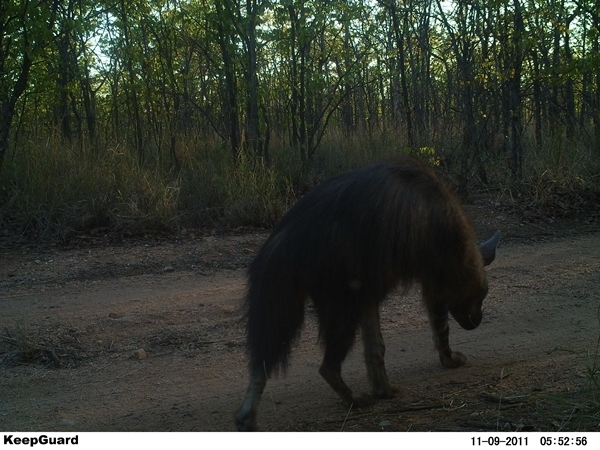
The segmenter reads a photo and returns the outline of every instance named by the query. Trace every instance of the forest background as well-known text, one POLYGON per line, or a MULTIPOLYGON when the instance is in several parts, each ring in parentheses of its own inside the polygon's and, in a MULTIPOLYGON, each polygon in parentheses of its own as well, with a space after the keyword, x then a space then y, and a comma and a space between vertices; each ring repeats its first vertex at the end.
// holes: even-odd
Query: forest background
POLYGON ((600 191, 600 0, 282 0, 3 0, 0 4, 0 228, 62 239, 82 230, 111 228, 127 233, 200 226, 272 226, 295 199, 324 178, 338 172, 403 153, 415 154, 440 168, 464 199, 476 192, 485 192, 496 201, 523 202, 534 208, 576 213, 579 207, 600 208, 597 195, 600 191))

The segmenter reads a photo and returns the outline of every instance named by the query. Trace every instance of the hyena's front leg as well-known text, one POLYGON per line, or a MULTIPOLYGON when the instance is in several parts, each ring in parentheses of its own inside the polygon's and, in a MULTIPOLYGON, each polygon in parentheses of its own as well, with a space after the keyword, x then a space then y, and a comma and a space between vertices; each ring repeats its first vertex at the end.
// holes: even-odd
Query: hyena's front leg
POLYGON ((455 352, 450 349, 449 340, 448 306, 444 301, 436 301, 431 298, 425 297, 425 302, 427 306, 429 315, 430 323, 432 327, 435 346, 439 354, 440 360, 444 367, 449 368, 456 368, 462 366, 467 362, 467 358, 460 352, 455 352))
POLYGON ((380 323, 379 306, 375 304, 369 306, 363 315, 361 322, 362 339, 364 344, 364 355, 368 376, 372 389, 374 398, 390 398, 394 397, 400 392, 400 388, 389 381, 384 364, 385 346, 381 332, 380 323))

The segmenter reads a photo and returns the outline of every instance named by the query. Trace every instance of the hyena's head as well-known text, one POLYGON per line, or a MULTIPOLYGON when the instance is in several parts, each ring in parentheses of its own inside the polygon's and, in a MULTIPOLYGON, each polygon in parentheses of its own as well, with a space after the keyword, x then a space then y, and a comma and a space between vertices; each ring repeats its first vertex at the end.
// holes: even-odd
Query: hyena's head
POLYGON ((498 243, 500 235, 498 230, 491 239, 479 245, 479 255, 473 255, 470 262, 469 269, 465 271, 468 279, 462 281, 460 289, 454 294, 448 305, 449 311, 462 328, 469 330, 476 328, 481 323, 482 317, 482 303, 488 291, 488 287, 487 278, 483 267, 489 265, 495 258, 496 247, 498 243))

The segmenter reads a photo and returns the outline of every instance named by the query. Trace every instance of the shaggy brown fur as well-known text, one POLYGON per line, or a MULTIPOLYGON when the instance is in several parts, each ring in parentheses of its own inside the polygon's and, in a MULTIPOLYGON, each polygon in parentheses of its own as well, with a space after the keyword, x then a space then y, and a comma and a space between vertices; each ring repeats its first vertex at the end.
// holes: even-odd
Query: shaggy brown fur
POLYGON ((341 365, 354 341, 357 329, 361 326, 367 372, 375 398, 387 398, 395 395, 397 388, 389 382, 384 365, 384 346, 379 323, 379 305, 389 292, 399 284, 406 286, 414 282, 420 282, 441 363, 447 367, 459 367, 467 361, 461 353, 451 351, 448 341, 448 311, 465 329, 474 329, 481 321, 481 304, 488 290, 484 266, 493 260, 499 234, 478 248, 473 230, 455 197, 430 167, 412 158, 389 163, 381 163, 339 175, 321 184, 294 205, 280 221, 250 266, 247 299, 247 343, 250 356, 250 382, 244 403, 236 415, 236 424, 239 430, 256 429, 256 411, 267 379, 273 371, 286 367, 291 346, 303 323, 306 298, 312 298, 319 320, 319 332, 326 352, 319 372, 346 403, 361 406, 371 402, 371 396, 355 396, 341 378, 341 365))

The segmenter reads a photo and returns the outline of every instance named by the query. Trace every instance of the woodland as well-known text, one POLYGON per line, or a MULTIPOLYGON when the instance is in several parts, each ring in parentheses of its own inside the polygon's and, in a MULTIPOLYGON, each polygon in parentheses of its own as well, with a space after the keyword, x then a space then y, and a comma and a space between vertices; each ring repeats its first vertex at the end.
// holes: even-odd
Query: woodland
POLYGON ((575 213, 580 208, 600 209, 597 199, 600 183, 600 0, 126 0, 3 0, 0 4, 0 229, 64 239, 81 230, 114 229, 134 233, 152 228, 171 230, 197 226, 272 226, 295 199, 331 174, 401 154, 414 154, 437 166, 464 200, 482 191, 496 202, 526 201, 529 208, 575 213))

